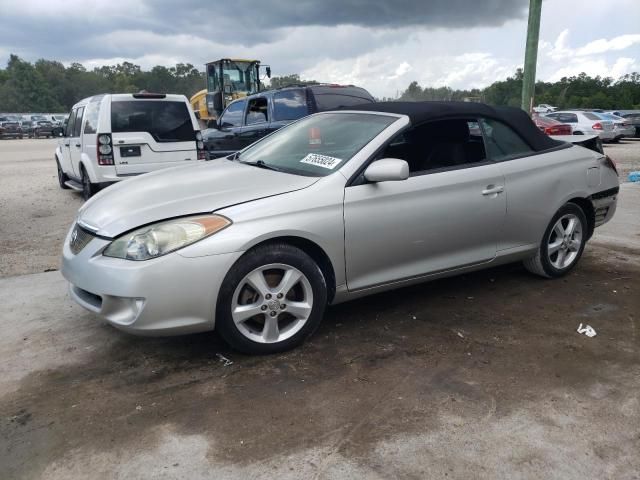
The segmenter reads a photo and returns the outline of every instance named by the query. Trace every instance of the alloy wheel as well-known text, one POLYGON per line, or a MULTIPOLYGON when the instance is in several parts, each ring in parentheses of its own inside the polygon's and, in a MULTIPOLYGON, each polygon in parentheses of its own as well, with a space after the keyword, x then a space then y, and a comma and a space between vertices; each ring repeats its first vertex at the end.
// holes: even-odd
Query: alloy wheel
POLYGON ((583 233, 581 220, 574 214, 566 214, 559 218, 555 224, 549 236, 547 248, 547 253, 549 261, 556 269, 563 270, 571 266, 578 256, 581 249, 583 233))
POLYGON ((274 343, 281 342, 291 337, 301 330, 308 321, 313 309, 313 293, 311 285, 306 276, 298 269, 289 265, 279 263, 262 266, 248 273, 239 283, 232 297, 231 314, 238 331, 247 338, 257 343, 274 343))

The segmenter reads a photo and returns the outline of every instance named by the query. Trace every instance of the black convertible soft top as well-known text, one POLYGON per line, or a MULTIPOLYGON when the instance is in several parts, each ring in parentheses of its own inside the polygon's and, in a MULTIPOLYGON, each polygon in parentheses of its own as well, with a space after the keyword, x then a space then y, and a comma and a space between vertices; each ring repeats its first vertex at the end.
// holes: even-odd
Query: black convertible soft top
POLYGON ((428 121, 466 117, 487 117, 501 121, 513 128, 535 151, 542 151, 564 145, 564 143, 551 138, 538 129, 526 112, 518 108, 508 107, 492 107, 483 103, 446 101, 422 101, 420 102, 381 102, 365 104, 344 108, 345 110, 370 111, 407 115, 410 119, 412 125, 418 125, 428 121))

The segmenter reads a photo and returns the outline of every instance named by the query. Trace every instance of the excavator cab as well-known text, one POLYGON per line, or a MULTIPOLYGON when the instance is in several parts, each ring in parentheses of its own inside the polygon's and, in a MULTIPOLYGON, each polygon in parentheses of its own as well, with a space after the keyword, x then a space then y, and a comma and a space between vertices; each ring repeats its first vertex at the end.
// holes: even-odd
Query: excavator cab
MULTIPOLYGON (((260 60, 226 59, 222 59, 206 64, 207 89, 206 102, 209 120, 218 118, 226 106, 232 101, 260 91, 260 60)), ((270 67, 266 66, 266 75, 270 77, 270 67)))

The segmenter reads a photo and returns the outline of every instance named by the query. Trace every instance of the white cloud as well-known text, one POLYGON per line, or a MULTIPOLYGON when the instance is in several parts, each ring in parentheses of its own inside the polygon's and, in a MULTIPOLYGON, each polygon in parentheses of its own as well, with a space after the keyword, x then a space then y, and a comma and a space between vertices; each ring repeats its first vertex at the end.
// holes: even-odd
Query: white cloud
POLYGON ((591 41, 582 46, 572 48, 569 43, 570 29, 563 29, 552 44, 548 42, 541 42, 540 46, 539 67, 542 66, 539 72, 539 77, 549 81, 556 81, 564 77, 575 76, 583 72, 593 76, 610 77, 616 79, 623 75, 640 69, 638 62, 633 57, 613 57, 611 53, 633 48, 640 43, 640 34, 629 34, 621 35, 608 39, 600 39, 591 41))
POLYGON ((601 39, 595 40, 576 50, 576 54, 582 56, 587 55, 600 54, 611 51, 618 51, 626 49, 636 44, 640 44, 640 34, 628 34, 615 37, 611 39, 601 39))

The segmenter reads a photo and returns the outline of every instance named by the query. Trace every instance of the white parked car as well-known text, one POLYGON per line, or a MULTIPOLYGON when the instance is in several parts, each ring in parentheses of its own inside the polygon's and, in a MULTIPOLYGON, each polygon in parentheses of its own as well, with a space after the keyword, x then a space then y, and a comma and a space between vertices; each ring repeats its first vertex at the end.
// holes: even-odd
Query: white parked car
POLYGON ((86 200, 101 188, 127 178, 173 166, 205 159, 205 152, 198 123, 186 97, 182 95, 141 93, 137 94, 104 94, 87 98, 74 105, 55 153, 60 188, 71 188, 82 192, 86 200))
POLYGON ((557 107, 552 106, 547 104, 541 104, 536 107, 532 108, 535 113, 549 113, 553 112, 557 110, 557 107))
POLYGON ((593 112, 583 111, 575 110, 577 111, 561 111, 548 114, 546 116, 567 124, 572 125, 573 135, 598 135, 602 141, 613 141, 617 134, 614 130, 614 123, 609 120, 604 120, 597 114, 593 112))

